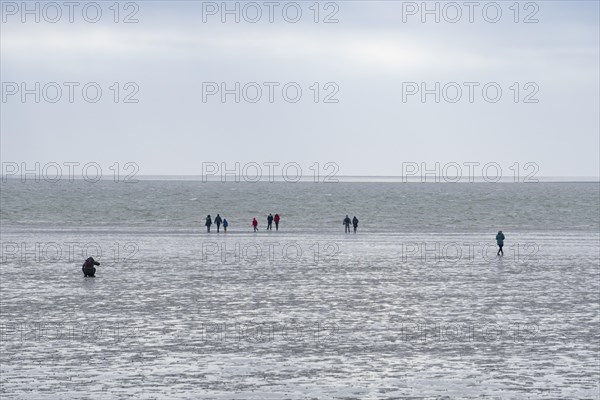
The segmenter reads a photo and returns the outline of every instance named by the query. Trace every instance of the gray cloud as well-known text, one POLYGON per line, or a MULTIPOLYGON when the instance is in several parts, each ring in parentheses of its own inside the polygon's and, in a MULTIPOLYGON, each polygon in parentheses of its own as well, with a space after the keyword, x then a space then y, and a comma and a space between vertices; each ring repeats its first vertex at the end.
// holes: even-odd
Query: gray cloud
POLYGON ((402 24, 401 3, 339 2, 338 24, 315 24, 310 13, 296 25, 279 20, 274 23, 220 23, 216 17, 202 24, 201 2, 156 3, 139 2, 138 24, 117 24, 106 18, 98 23, 20 23, 11 19, 2 24, 1 61, 2 81, 19 83, 76 82, 97 82, 103 90, 102 100, 93 104, 77 98, 74 102, 20 102, 15 95, 2 104, 2 159, 8 161, 99 161, 109 164, 120 159, 139 163, 141 174, 198 174, 203 161, 295 161, 308 165, 316 161, 335 161, 344 175, 399 175, 402 161, 432 162, 495 161, 505 166, 530 161, 539 163, 541 176, 598 176, 599 42, 596 2, 539 2, 538 24, 515 24, 507 13, 499 23, 420 23, 418 18, 402 24), (203 82, 225 82, 230 87, 257 81, 263 91, 262 101, 235 103, 231 94, 223 104, 218 94, 202 102, 203 82), (455 81, 463 88, 462 101, 436 103, 430 94, 422 104, 419 93, 403 103, 403 82, 426 82, 429 88, 455 81), (494 81, 503 89, 502 100, 494 104, 481 99, 480 87, 494 81), (302 98, 297 104, 284 101, 280 88, 292 81, 302 87, 302 98), (127 81, 138 85, 137 104, 122 104, 127 81), (537 84, 539 103, 523 103, 529 81, 537 84), (466 100, 465 82, 480 82, 474 103, 466 100), (279 82, 274 103, 267 101, 265 82, 279 82), (323 103, 324 97, 335 91, 326 83, 336 84, 338 103, 323 103), (112 102, 114 81, 119 83, 120 103, 112 102), (319 102, 314 101, 314 82, 319 86, 319 102), (519 101, 514 103, 514 83, 518 83, 519 101))

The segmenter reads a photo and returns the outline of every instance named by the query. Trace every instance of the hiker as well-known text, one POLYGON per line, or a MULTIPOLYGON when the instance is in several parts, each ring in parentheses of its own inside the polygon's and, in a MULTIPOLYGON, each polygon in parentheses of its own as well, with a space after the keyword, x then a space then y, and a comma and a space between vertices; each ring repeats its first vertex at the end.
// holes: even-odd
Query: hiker
POLYGON ((272 225, 274 218, 272 214, 270 212, 267 218, 267 230, 272 230, 272 225))
POLYGON ((222 224, 222 217, 221 219, 220 214, 216 214, 218 215, 215 217, 214 223, 216 224, 217 228, 217 233, 219 233, 221 222, 222 224))
POLYGON ((257 222, 256 218, 253 218, 252 225, 255 233, 256 232, 258 231, 257 225, 258 227, 258 220, 257 222))
POLYGON ((82 266, 82 272, 84 273, 84 277, 95 277, 96 268, 93 266, 98 266, 101 264, 93 259, 93 257, 90 257, 86 260, 85 260, 82 266))
POLYGON ((498 249, 497 255, 500 256, 500 254, 504 255, 503 250, 504 241, 505 237, 502 231, 498 231, 497 235, 496 236, 497 245, 499 246, 499 251, 498 249))
POLYGON ((349 233, 350 231, 350 225, 351 221, 348 215, 347 214, 344 220, 343 219, 343 224, 345 227, 345 233, 349 233))
POLYGON ((357 216, 354 216, 352 222, 353 227, 354 229, 354 233, 356 233, 359 221, 356 217, 357 216))
POLYGON ((277 232, 278 230, 278 229, 280 218, 279 214, 275 214, 274 219, 276 230, 277 232))
POLYGON ((207 232, 210 232, 210 228, 212 224, 212 220, 210 215, 209 214, 206 218, 205 226, 207 227, 207 232))
POLYGON ((227 228, 229 224, 228 223, 227 219, 224 219, 223 222, 223 226, 225 234, 227 232, 227 228))

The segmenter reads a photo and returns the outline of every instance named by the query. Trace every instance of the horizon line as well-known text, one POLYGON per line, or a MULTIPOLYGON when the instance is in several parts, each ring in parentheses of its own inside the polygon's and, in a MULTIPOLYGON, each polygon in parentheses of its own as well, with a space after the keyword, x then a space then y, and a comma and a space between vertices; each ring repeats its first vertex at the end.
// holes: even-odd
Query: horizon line
MULTIPOLYGON (((264 177, 229 174, 220 176, 215 175, 175 174, 145 174, 133 176, 129 179, 122 179, 118 181, 134 183, 139 180, 154 181, 166 180, 175 181, 200 181, 204 183, 210 182, 233 183, 351 183, 462 183, 600 183, 600 176, 558 176, 514 177, 504 177, 489 179, 482 177, 467 176, 463 177, 436 175, 425 175, 421 176, 415 175, 406 176, 400 175, 355 175, 321 176, 317 177, 309 176, 292 179, 278 176, 270 176, 264 177)), ((51 183, 62 180, 73 181, 86 181, 90 182, 114 180, 113 176, 108 175, 93 181, 77 176, 55 180, 32 177, 0 174, 0 178, 3 183, 8 180, 35 181, 44 181, 51 183)))

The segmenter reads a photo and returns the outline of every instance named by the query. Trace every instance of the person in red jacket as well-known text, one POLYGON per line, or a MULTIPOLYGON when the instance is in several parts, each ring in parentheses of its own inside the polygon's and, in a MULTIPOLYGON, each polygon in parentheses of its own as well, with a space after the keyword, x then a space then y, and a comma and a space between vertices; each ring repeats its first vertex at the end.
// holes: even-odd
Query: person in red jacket
POLYGON ((258 220, 257 222, 256 218, 253 218, 252 224, 254 231, 254 232, 258 231, 257 224, 258 226, 258 220))
POLYGON ((278 231, 278 227, 280 219, 280 218, 279 214, 275 214, 274 219, 276 230, 277 231, 278 231))

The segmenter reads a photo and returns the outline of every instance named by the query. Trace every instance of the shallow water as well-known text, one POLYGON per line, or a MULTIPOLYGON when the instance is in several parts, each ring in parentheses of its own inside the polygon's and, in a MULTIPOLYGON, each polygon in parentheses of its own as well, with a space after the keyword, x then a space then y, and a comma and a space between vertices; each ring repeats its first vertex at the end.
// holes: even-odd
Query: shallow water
MULTIPOLYGON (((491 398, 597 398, 599 386, 599 234, 596 228, 597 215, 583 216, 582 210, 595 209, 597 196, 588 186, 531 189, 525 185, 506 185, 518 195, 503 194, 516 210, 529 196, 548 191, 568 212, 566 217, 540 200, 527 203, 533 215, 558 217, 514 223, 521 228, 504 229, 507 236, 504 258, 495 256, 494 229, 481 230, 486 220, 477 217, 485 207, 457 218, 456 229, 443 229, 443 223, 424 220, 420 230, 414 214, 393 214, 416 229, 391 231, 372 223, 393 206, 384 202, 380 208, 366 201, 385 193, 366 195, 349 203, 358 209, 374 210, 357 234, 343 234, 339 228, 301 233, 302 220, 289 231, 250 233, 239 227, 226 235, 207 234, 178 218, 190 210, 172 209, 169 214, 176 222, 137 223, 131 215, 120 220, 98 201, 91 201, 89 224, 81 225, 87 207, 75 204, 67 214, 58 204, 45 215, 37 205, 44 200, 35 198, 18 211, 11 194, 3 190, 2 262, 0 270, 1 330, 1 393, 3 398, 271 398, 397 398, 402 397, 491 398), (90 253, 101 261, 96 278, 82 278, 81 262, 90 253), (583 207, 572 207, 567 200, 573 197, 583 207), (557 228, 544 232, 544 225, 557 228)), ((430 203, 408 203, 441 214, 436 208, 444 203, 430 191, 443 190, 424 185, 409 196, 430 199, 430 203)), ((485 193, 485 186, 466 186, 448 196, 458 199, 485 193)), ((304 199, 307 204, 320 203, 312 194, 304 199)), ((147 201, 148 215, 160 213, 147 201)))

